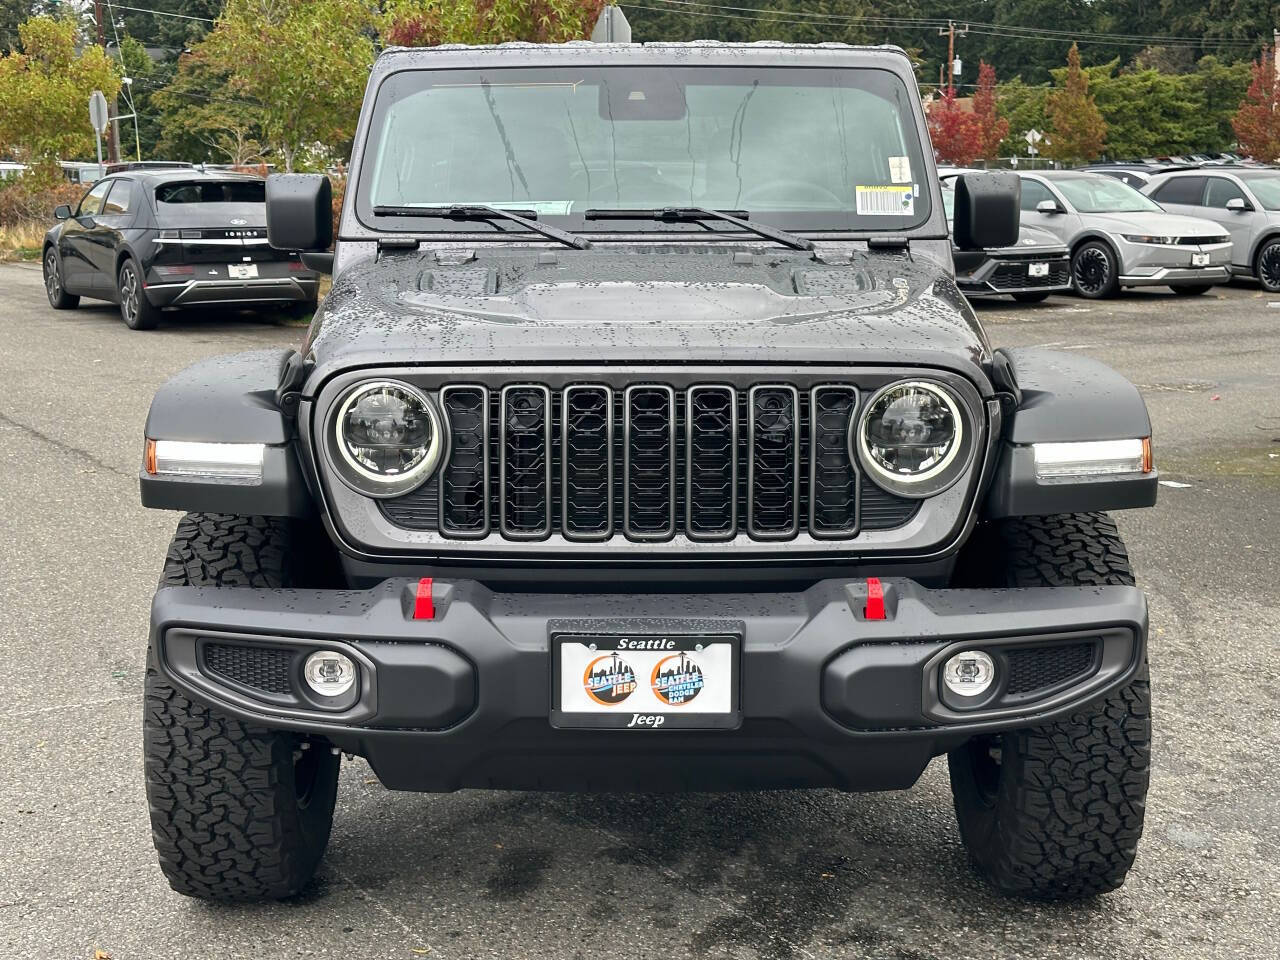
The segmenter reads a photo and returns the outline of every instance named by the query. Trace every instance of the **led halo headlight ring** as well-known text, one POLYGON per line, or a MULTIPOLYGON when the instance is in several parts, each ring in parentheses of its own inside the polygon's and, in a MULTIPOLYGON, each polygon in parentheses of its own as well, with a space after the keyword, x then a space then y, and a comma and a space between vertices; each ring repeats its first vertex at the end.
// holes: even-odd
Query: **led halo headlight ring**
POLYGON ((443 461, 448 445, 448 428, 435 404, 424 392, 404 381, 386 379, 361 382, 351 387, 336 407, 329 434, 332 461, 341 480, 358 493, 375 498, 388 498, 402 495, 419 487, 433 475, 443 461), (408 469, 402 472, 385 474, 377 472, 353 456, 344 429, 347 414, 356 402, 367 395, 388 389, 403 394, 418 405, 429 421, 430 431, 424 455, 408 469))
POLYGON ((891 382, 877 390, 861 408, 857 417, 851 419, 849 429, 849 449, 874 483, 891 494, 910 499, 922 499, 939 494, 954 484, 963 474, 969 463, 974 446, 974 431, 964 405, 951 390, 940 383, 918 379, 891 382), (869 416, 886 394, 909 388, 925 391, 940 401, 950 415, 955 430, 949 447, 939 462, 920 472, 912 474, 894 473, 886 470, 871 452, 867 439, 869 416))

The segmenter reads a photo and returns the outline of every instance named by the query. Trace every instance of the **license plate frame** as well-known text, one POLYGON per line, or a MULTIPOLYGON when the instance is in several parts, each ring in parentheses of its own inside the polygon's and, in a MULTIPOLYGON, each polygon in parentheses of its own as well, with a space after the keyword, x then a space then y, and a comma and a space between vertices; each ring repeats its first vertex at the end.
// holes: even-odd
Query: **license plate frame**
POLYGON ((256 263, 235 263, 227 265, 228 276, 232 279, 257 279, 259 275, 258 272, 258 267, 256 263))
POLYGON ((1193 252, 1191 256, 1191 267, 1205 267, 1209 266, 1210 260, 1210 255, 1206 252, 1193 252))
MULTIPOLYGON (((725 730, 738 728, 742 721, 739 697, 742 635, 731 633, 682 634, 555 633, 550 637, 551 694, 549 720, 553 728, 627 730, 725 730), (633 690, 615 701, 602 689, 603 701, 587 691, 587 676, 595 662, 614 655, 623 660, 635 682, 633 690), (680 702, 667 702, 654 688, 655 676, 672 670, 689 661, 698 666, 698 685, 693 695, 680 702)), ((669 674, 665 686, 678 701, 690 682, 672 688, 672 683, 693 674, 669 674)))
POLYGON ((1033 262, 1028 264, 1027 272, 1030 278, 1041 278, 1048 277, 1049 273, 1049 264, 1046 262, 1033 262))

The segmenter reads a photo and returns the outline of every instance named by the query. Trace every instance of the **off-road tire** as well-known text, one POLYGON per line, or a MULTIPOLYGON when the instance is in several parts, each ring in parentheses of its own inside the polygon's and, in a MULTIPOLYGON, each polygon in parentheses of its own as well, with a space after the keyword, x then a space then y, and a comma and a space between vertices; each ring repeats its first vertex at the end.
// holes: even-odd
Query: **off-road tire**
MULTIPOLYGON (((144 699, 145 776, 153 839, 164 874, 174 890, 192 897, 224 901, 279 899, 298 894, 312 877, 328 843, 336 795, 339 760, 326 742, 245 724, 186 696, 163 679, 149 650, 144 699)), ((196 585, 226 587, 282 587, 296 584, 290 525, 278 519, 211 514, 188 514, 181 519, 164 564, 161 585, 196 585)))
MULTIPOLYGON (((1132 866, 1142 831, 1150 763, 1150 686, 1145 662, 1134 679, 1102 700, 1055 722, 1006 734, 976 739, 949 754, 950 777, 962 841, 976 870, 1003 893, 1047 900, 1084 898, 1117 889, 1132 866)), ((1125 547, 1110 516, 1100 513, 1013 519, 988 528, 973 560, 989 563, 994 574, 987 586, 1060 586, 1134 583, 1125 547)))
POLYGON ((1051 295, 1049 291, 1031 291, 1011 294, 1015 302, 1028 304, 1043 302, 1051 295))

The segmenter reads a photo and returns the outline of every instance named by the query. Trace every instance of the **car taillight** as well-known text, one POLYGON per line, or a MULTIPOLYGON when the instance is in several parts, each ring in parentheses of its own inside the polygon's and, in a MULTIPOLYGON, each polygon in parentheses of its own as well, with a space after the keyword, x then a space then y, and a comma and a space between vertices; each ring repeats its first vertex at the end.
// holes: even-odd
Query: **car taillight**
POLYGON ((291 260, 288 265, 288 269, 292 272, 303 272, 308 270, 305 264, 297 260, 291 260))
POLYGON ((158 277, 164 277, 186 275, 193 275, 195 271, 194 265, 172 265, 168 266, 154 265, 152 269, 158 277))

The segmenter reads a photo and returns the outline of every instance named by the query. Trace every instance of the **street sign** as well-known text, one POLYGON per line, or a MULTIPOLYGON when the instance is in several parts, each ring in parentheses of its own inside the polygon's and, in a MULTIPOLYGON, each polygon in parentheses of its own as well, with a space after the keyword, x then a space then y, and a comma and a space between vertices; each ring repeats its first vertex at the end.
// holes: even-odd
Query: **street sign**
POLYGON ((1042 134, 1033 128, 1024 135, 1024 139, 1028 145, 1027 151, 1029 156, 1036 156, 1039 152, 1036 145, 1044 139, 1042 134))
POLYGON ((91 124, 98 135, 105 133, 109 121, 108 116, 108 106, 104 94, 98 90, 94 90, 89 99, 89 112, 91 124))

